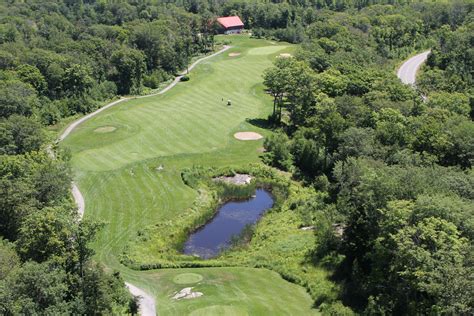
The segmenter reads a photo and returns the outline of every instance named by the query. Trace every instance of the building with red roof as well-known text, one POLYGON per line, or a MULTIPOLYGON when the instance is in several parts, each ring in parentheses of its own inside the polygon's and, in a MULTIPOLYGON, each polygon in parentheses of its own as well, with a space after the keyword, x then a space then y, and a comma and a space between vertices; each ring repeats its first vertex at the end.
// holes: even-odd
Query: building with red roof
POLYGON ((222 32, 225 34, 240 34, 244 28, 244 24, 238 16, 230 16, 228 17, 221 17, 217 18, 217 22, 221 27, 222 32))

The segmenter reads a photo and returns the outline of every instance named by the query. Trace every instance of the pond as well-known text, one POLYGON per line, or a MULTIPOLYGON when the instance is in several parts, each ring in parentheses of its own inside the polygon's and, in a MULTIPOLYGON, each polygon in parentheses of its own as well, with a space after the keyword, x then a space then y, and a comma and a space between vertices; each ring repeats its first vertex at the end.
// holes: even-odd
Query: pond
POLYGON ((190 255, 196 255, 204 259, 212 258, 218 255, 221 250, 229 247, 233 236, 239 235, 246 225, 253 224, 269 209, 273 206, 274 201, 272 195, 264 189, 257 189, 254 196, 247 200, 231 201, 226 203, 219 208, 215 216, 205 225, 190 235, 184 246, 184 253, 190 255))

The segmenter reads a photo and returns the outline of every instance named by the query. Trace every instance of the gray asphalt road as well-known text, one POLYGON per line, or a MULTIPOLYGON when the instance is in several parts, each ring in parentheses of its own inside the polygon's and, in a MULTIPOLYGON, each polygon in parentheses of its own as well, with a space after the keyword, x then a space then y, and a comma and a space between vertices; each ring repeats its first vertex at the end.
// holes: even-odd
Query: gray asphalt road
POLYGON ((126 285, 131 294, 139 298, 139 311, 140 315, 145 316, 155 316, 157 315, 156 310, 154 299, 153 297, 145 292, 141 289, 127 282, 125 282, 126 285))
POLYGON ((75 183, 73 181, 72 185, 72 189, 71 189, 73 197, 77 205, 78 209, 79 218, 82 219, 83 215, 84 215, 85 205, 84 199, 79 189, 75 183))
MULTIPOLYGON (((59 137, 58 141, 62 141, 76 128, 81 124, 105 110, 118 104, 124 101, 136 98, 144 98, 153 96, 165 93, 172 88, 178 83, 185 72, 184 72, 174 79, 175 80, 162 90, 157 93, 153 94, 136 97, 123 97, 118 100, 114 101, 87 115, 75 121, 68 126, 59 137)), ((85 202, 83 197, 79 189, 75 183, 72 183, 72 191, 73 197, 77 205, 80 218, 82 219, 85 209, 85 202)), ((205 60, 211 58, 224 52, 231 47, 226 45, 222 49, 217 52, 199 59, 189 66, 189 70, 193 69, 196 65, 205 60)), ((54 154, 49 147, 48 151, 50 155, 54 156, 54 154)))
POLYGON ((424 52, 414 56, 410 58, 402 64, 397 73, 397 75, 404 84, 414 85, 416 80, 416 76, 417 72, 420 67, 426 60, 430 52, 430 50, 424 52))
MULTIPOLYGON (((187 71, 183 71, 180 75, 175 78, 170 84, 160 91, 156 93, 147 95, 132 97, 122 97, 118 100, 114 101, 83 117, 75 121, 68 126, 59 137, 59 141, 63 140, 76 128, 81 124, 105 110, 122 102, 128 100, 132 99, 145 98, 163 94, 175 86, 179 82, 181 78, 187 71)), ((211 58, 222 53, 231 48, 230 46, 225 45, 222 49, 208 56, 199 59, 189 66, 188 70, 190 71, 201 62, 211 58)))

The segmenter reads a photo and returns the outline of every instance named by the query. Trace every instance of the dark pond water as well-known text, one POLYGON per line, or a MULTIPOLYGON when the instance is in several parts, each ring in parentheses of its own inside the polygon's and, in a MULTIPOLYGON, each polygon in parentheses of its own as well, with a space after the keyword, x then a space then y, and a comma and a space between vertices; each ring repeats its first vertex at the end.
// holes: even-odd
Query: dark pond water
POLYGON ((232 236, 239 235, 243 228, 248 224, 254 224, 265 212, 273 206, 274 201, 270 193, 262 189, 257 189, 254 197, 247 200, 239 201, 230 201, 221 206, 212 220, 192 234, 190 236, 186 242, 184 248, 184 253, 190 255, 196 255, 205 259, 217 256, 221 250, 229 247, 232 236))

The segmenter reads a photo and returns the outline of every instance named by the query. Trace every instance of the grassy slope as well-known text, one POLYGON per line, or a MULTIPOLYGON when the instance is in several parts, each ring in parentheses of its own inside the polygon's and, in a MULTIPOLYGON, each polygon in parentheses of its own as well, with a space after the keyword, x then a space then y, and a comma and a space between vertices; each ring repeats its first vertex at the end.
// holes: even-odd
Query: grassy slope
POLYGON ((262 315, 276 314, 283 315, 307 315, 312 313, 311 308, 312 301, 307 298, 307 294, 303 288, 285 281, 276 273, 263 269, 241 268, 195 268, 193 269, 170 269, 160 270, 159 273, 152 271, 142 272, 150 283, 144 286, 159 284, 159 287, 149 288, 157 298, 157 306, 161 315, 182 315, 186 314, 199 315, 262 315), (193 287, 193 291, 198 291, 205 294, 201 298, 190 300, 174 301, 170 299, 173 294, 185 287, 193 287), (196 283, 179 284, 175 282, 175 277, 188 271, 202 276, 203 280, 196 283))
MULTIPOLYGON (((245 268, 219 268, 197 269, 205 277, 195 289, 204 292, 204 298, 175 302, 169 299, 172 292, 181 289, 185 285, 175 285, 170 278, 185 270, 161 270, 142 272, 127 269, 118 263, 117 255, 121 253, 124 243, 140 229, 155 222, 172 220, 173 216, 189 207, 196 196, 195 192, 183 184, 180 178, 180 170, 195 164, 217 166, 241 165, 258 161, 258 148, 262 146, 262 141, 252 142, 240 142, 232 138, 234 131, 251 130, 265 132, 245 120, 266 116, 271 108, 271 99, 262 93, 261 74, 278 54, 292 49, 292 47, 236 36, 231 38, 234 48, 225 54, 203 63, 192 72, 191 81, 180 84, 164 95, 129 101, 108 110, 85 123, 66 139, 63 145, 70 148, 73 154, 72 162, 77 181, 86 201, 86 218, 105 220, 109 223, 101 233, 95 246, 98 260, 104 263, 107 267, 119 270, 127 280, 155 294, 159 311, 163 314, 183 314, 212 305, 237 306, 224 308, 227 315, 233 312, 237 314, 271 312, 275 314, 306 313, 310 311, 311 299, 301 288, 287 282, 271 271, 245 268), (96 128, 110 125, 117 128, 113 133, 95 133, 96 128), (239 57, 228 57, 229 52, 241 52, 239 57), (225 105, 227 99, 232 99, 232 106, 225 105), (157 171, 158 165, 164 165, 164 170, 157 171)), ((201 312, 221 314, 220 307, 209 307, 201 312)))

